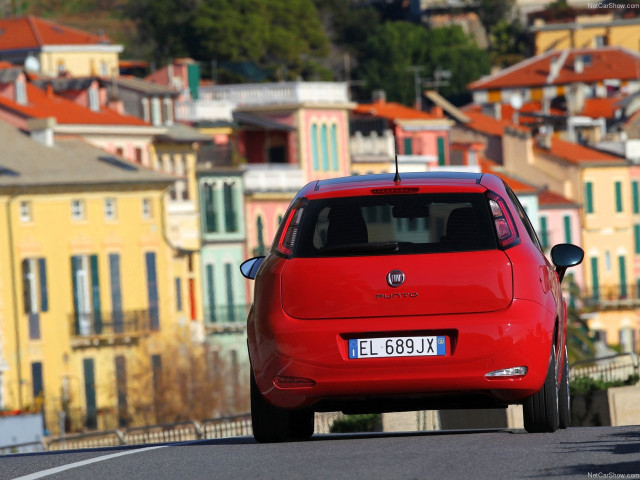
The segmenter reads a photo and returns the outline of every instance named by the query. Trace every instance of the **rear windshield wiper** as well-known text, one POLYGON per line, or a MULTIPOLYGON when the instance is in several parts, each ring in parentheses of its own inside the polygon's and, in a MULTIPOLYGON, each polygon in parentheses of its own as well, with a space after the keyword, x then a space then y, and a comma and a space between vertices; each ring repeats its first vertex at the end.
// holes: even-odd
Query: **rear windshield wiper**
POLYGON ((319 252, 323 254, 340 253, 381 252, 385 251, 390 252, 397 252, 399 249, 399 242, 379 242, 377 243, 361 243, 340 245, 322 248, 319 252))

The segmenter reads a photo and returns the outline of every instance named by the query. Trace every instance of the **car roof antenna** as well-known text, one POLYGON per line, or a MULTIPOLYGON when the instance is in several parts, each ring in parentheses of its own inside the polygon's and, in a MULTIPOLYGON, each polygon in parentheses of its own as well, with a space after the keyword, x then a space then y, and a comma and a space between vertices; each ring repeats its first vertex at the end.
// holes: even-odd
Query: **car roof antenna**
POLYGON ((396 183, 400 183, 401 181, 401 179, 399 173, 398 160, 398 156, 399 155, 395 154, 395 176, 393 181, 396 183))

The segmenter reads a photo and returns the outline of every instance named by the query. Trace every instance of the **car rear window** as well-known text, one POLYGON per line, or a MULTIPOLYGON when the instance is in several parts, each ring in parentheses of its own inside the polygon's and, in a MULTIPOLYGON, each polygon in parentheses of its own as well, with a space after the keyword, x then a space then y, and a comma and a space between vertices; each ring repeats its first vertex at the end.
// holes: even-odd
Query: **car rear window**
POLYGON ((304 209, 294 256, 307 257, 368 255, 385 255, 486 250, 498 248, 485 195, 476 193, 458 194, 423 194, 377 195, 311 200, 304 209))

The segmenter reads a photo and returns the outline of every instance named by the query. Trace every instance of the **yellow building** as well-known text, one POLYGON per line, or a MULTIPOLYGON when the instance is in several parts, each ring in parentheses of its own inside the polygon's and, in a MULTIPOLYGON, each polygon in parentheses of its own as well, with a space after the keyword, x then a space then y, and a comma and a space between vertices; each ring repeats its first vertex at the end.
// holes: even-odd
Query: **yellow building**
POLYGON ((48 20, 32 16, 0 19, 0 29, 2 33, 2 40, 0 44, 0 59, 19 65, 24 65, 26 69, 51 76, 110 76, 119 74, 119 55, 123 50, 123 46, 113 44, 106 36, 93 34, 64 26, 48 20))
POLYGON ((605 46, 613 46, 622 47, 635 51, 640 51, 640 18, 616 18, 613 12, 594 15, 576 15, 572 21, 558 22, 546 22, 541 18, 536 18, 529 30, 533 35, 536 55, 553 50, 562 50, 574 48, 597 48, 605 46))
MULTIPOLYGON (((111 428, 137 421, 144 406, 130 395, 136 384, 134 373, 143 370, 156 372, 163 364, 161 348, 167 338, 189 337, 188 274, 174 269, 175 252, 168 243, 164 215, 164 194, 176 178, 131 164, 77 140, 59 140, 52 148, 39 144, 5 123, 0 123, 0 139, 3 149, 0 159, 0 261, 0 363, 0 409, 24 409, 44 405, 47 429, 58 432, 59 412, 65 412, 67 428, 111 428)), ((167 358, 163 363, 170 364, 175 360, 167 358)))
MULTIPOLYGON (((623 338, 629 328, 633 338, 637 329, 637 318, 633 309, 639 302, 634 296, 636 257, 634 243, 634 228, 630 171, 626 160, 557 138, 541 136, 535 139, 514 129, 506 128, 503 138, 504 167, 506 171, 518 174, 535 184, 546 185, 551 190, 582 205, 581 219, 583 248, 585 252, 582 296, 586 307, 595 312, 589 319, 589 325, 594 330, 607 332, 607 341, 613 344, 627 341, 623 338)), ((634 345, 632 339, 627 344, 634 345)))

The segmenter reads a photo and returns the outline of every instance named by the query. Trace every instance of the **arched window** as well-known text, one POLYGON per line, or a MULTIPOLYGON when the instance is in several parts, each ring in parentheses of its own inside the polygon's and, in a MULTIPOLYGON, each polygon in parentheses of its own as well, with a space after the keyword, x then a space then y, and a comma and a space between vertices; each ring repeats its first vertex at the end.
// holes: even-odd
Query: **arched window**
POLYGON ((337 127, 335 124, 331 126, 331 153, 333 170, 339 170, 338 152, 337 139, 337 127))
POLYGON ((322 158, 323 170, 328 172, 329 168, 328 144, 327 125, 322 125, 321 130, 321 140, 322 158))
POLYGON ((317 138, 318 130, 316 124, 312 124, 311 129, 311 145, 313 164, 313 170, 319 170, 319 160, 318 147, 317 138))

